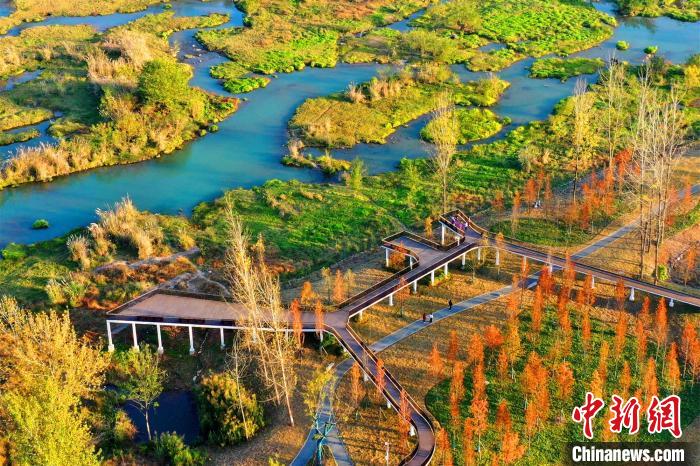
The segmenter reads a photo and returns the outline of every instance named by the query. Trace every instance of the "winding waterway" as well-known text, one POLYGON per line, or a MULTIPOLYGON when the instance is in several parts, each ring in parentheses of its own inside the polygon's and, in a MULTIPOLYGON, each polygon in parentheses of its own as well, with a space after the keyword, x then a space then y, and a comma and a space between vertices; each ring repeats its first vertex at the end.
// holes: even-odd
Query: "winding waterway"
MULTIPOLYGON (((49 183, 25 185, 0 191, 0 247, 11 241, 29 243, 53 237, 93 221, 95 208, 103 208, 128 194, 140 208, 163 213, 189 213, 197 203, 220 196, 225 189, 256 186, 274 178, 286 180, 323 181, 323 176, 315 171, 283 167, 280 162, 287 139, 287 124, 295 109, 306 99, 342 90, 351 82, 362 82, 374 75, 381 66, 373 64, 353 65, 343 64, 331 69, 308 69, 274 78, 266 88, 247 94, 238 111, 219 125, 219 131, 194 141, 172 155, 134 165, 106 167, 57 179, 49 183), (52 226, 46 230, 31 230, 30 225, 38 218, 46 218, 52 226)), ((649 45, 658 45, 660 54, 674 62, 682 62, 698 50, 700 42, 700 26, 696 23, 683 23, 668 18, 646 19, 621 19, 613 36, 599 46, 575 55, 606 58, 613 52, 622 59, 638 63, 644 56, 643 49, 649 45), (628 51, 615 51, 615 42, 625 40, 632 44, 628 51)), ((536 80, 528 78, 529 59, 517 63, 497 74, 512 84, 494 110, 500 115, 510 117, 513 126, 544 118, 550 113, 555 103, 572 92, 575 79, 562 83, 557 80, 536 80)), ((399 128, 384 145, 361 144, 349 149, 335 151, 334 156, 349 159, 359 157, 364 158, 371 173, 393 170, 401 157, 424 157, 429 146, 419 140, 418 134, 426 119, 420 118, 405 127, 399 128)), ((210 66, 227 60, 215 53, 199 53, 193 46, 193 30, 174 34, 172 41, 181 42, 181 56, 196 54, 200 56, 186 59, 196 68, 192 84, 217 93, 225 93, 218 82, 207 75, 210 66)), ((90 24, 102 30, 163 9, 159 6, 137 13, 84 18, 57 17, 13 29, 10 33, 15 35, 20 29, 40 24, 90 24)), ((200 2, 196 0, 173 1, 173 10, 179 15, 196 15, 227 11, 233 16, 226 26, 241 25, 243 16, 227 1, 200 2)), ((463 80, 478 79, 482 73, 472 73, 460 65, 452 67, 463 80)), ((611 13, 611 4, 601 3, 598 8, 611 13)), ((404 22, 399 27, 410 27, 404 22)))

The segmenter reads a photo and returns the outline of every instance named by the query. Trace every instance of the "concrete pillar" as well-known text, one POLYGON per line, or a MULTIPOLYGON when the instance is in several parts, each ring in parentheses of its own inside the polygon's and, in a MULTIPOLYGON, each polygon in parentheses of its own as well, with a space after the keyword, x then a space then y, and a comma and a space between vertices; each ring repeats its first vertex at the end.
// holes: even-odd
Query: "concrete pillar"
POLYGON ((363 315, 363 311, 365 310, 361 310, 358 315, 358 319, 361 320, 362 320, 363 315))
POLYGON ((466 265, 466 253, 463 253, 462 256, 461 260, 462 264, 463 269, 466 265))
POLYGON ((390 293, 388 297, 389 305, 389 306, 393 306, 394 304, 393 297, 393 293, 391 293, 391 295, 390 293))
POLYGON ((387 396, 386 401, 387 410, 388 408, 389 410, 392 406, 389 398, 387 396))
POLYGON ((367 373, 363 370, 363 382, 365 382, 369 381, 369 377, 367 373))
POLYGON ((390 257, 389 249, 387 248, 385 248, 385 265, 388 269, 389 265, 389 255, 390 257))
POLYGON ((414 264, 414 260, 412 256, 409 256, 410 269, 412 270, 414 264))
POLYGON ((446 229, 444 225, 445 224, 441 224, 441 244, 444 244, 445 240, 445 235, 446 229))
POLYGON ((417 280, 415 280, 412 284, 413 288, 413 292, 416 293, 417 293, 417 280))
POLYGON ((481 261, 481 248, 477 248, 477 260, 480 261, 481 261))
POLYGON ((671 298, 669 302, 669 307, 674 307, 674 300, 671 298))
POLYGON ((415 426, 412 424, 410 424, 410 436, 413 437, 417 434, 416 433, 415 426))
POLYGON ((224 328, 222 326, 220 329, 220 347, 223 351, 226 347, 225 342, 224 328))
POLYGON ((595 276, 592 275, 591 278, 592 279, 591 282, 591 288, 594 289, 595 289, 595 276))
POLYGON ((139 349, 137 337, 136 324, 134 323, 132 323, 132 329, 133 343, 133 347, 135 351, 139 351, 139 349))
POLYGON ((157 326, 157 334, 158 346, 157 350, 158 354, 163 354, 164 351, 162 343, 161 329, 161 325, 157 323, 156 328, 157 326))
POLYGON ((498 266, 500 265, 500 250, 498 249, 496 249, 495 265, 498 266))
POLYGON ((115 348, 114 347, 112 339, 111 327, 111 323, 107 320, 107 325, 108 345, 108 350, 109 352, 113 352, 115 348))
POLYGON ((444 267, 444 275, 447 276, 448 274, 448 263, 445 263, 443 267, 444 267))
POLYGON ((635 299, 635 290, 632 286, 629 298, 630 301, 634 301, 635 299))
POLYGON ((553 271, 553 264, 551 263, 548 264, 549 272, 552 273, 553 271))
POLYGON ((430 280, 432 286, 434 283, 435 278, 435 274, 434 270, 432 272, 431 270, 430 276, 430 280))
POLYGON ((195 351, 193 344, 193 330, 192 326, 188 326, 189 342, 190 345, 189 350, 189 354, 192 355, 196 352, 195 351))

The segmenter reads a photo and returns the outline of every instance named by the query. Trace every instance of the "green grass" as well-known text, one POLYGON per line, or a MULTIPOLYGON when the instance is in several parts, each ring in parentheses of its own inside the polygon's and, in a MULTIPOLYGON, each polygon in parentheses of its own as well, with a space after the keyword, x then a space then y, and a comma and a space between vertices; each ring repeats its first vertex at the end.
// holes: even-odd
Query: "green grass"
POLYGON ((36 137, 40 135, 39 131, 35 129, 30 130, 17 132, 15 133, 0 133, 0 146, 12 144, 20 142, 25 142, 36 137))
MULTIPOLYGON (((487 138, 496 134, 503 128, 503 121, 494 113, 488 109, 470 108, 468 109, 460 108, 454 111, 459 124, 459 131, 458 144, 465 144, 468 142, 487 138)), ((421 136, 425 141, 433 142, 432 130, 433 132, 433 123, 431 120, 421 131, 421 136)))
POLYGON ((520 219, 514 233, 510 221, 504 221, 496 223, 491 227, 491 231, 496 233, 501 232, 504 236, 514 238, 521 241, 533 244, 554 246, 583 244, 595 236, 591 232, 583 230, 575 226, 569 227, 561 222, 537 218, 523 218, 520 219))
POLYGON ((44 288, 49 279, 55 279, 64 277, 71 271, 77 269, 70 259, 65 244, 67 236, 62 236, 48 241, 43 241, 34 245, 25 246, 13 244, 8 245, 3 251, 4 260, 0 260, 0 288, 4 294, 13 296, 22 302, 41 302, 47 300, 44 288))
MULTIPOLYGON (((598 11, 585 2, 577 0, 568 1, 528 0, 488 0, 478 3, 478 10, 481 18, 480 25, 472 32, 489 41, 504 43, 508 48, 487 52, 476 52, 468 62, 471 70, 498 70, 526 56, 540 57, 549 54, 568 54, 594 46, 611 36, 615 22, 614 18, 598 11)), ((456 4, 447 3, 429 8, 426 14, 414 21, 417 26, 432 30, 439 29, 444 20, 444 16, 451 14, 451 8, 457 8, 456 4)))
POLYGON ((565 81, 572 77, 584 74, 591 74, 595 73, 605 66, 604 60, 597 58, 593 59, 589 58, 543 58, 535 61, 530 69, 530 77, 537 78, 556 78, 565 81))
MULTIPOLYGON (((482 453, 478 464, 490 464, 494 454, 500 451, 500 435, 494 430, 496 407, 504 399, 509 408, 514 430, 520 434, 520 443, 527 445, 528 441, 524 431, 524 415, 525 397, 521 388, 520 376, 530 352, 534 351, 541 356, 550 373, 549 385, 541 388, 550 390, 550 417, 533 436, 524 457, 518 464, 536 465, 563 463, 564 444, 573 441, 583 441, 582 426, 571 421, 570 414, 574 406, 582 403, 594 370, 598 364, 598 353, 603 340, 607 340, 611 349, 608 372, 608 378, 604 398, 608 407, 613 393, 619 392, 618 383, 623 359, 629 362, 632 375, 631 393, 641 384, 641 372, 637 362, 635 340, 632 336, 628 336, 622 352, 624 358, 619 358, 613 353, 614 325, 592 319, 592 348, 585 354, 580 339, 579 317, 575 310, 571 317, 574 324, 572 352, 566 359, 573 369, 576 381, 571 402, 563 403, 554 397, 556 386, 552 373, 553 362, 560 362, 562 358, 555 345, 562 338, 558 326, 555 307, 549 306, 546 312, 539 343, 534 344, 526 337, 530 324, 529 312, 521 315, 520 333, 523 351, 515 365, 516 380, 498 381, 495 368, 495 355, 487 354, 486 378, 489 383, 486 389, 490 412, 489 416, 491 428, 481 437, 482 453), (557 422, 559 415, 563 415, 564 422, 557 422)), ((427 407, 443 426, 451 425, 449 402, 450 379, 439 383, 427 393, 425 400, 427 407)), ((700 399, 697 395, 698 391, 686 380, 680 395, 682 400, 682 425, 687 426, 700 412, 700 399)), ((630 436, 623 433, 618 436, 620 441, 655 441, 672 440, 669 433, 649 435, 645 429, 646 422, 643 417, 639 435, 630 436)), ((471 371, 467 371, 464 382, 466 395, 460 406, 461 418, 467 417, 472 396, 472 380, 471 371)), ((456 464, 462 465, 461 429, 455 433, 448 427, 456 464)), ((657 367, 661 397, 669 393, 661 375, 661 361, 658 361, 657 367)), ((599 440, 603 428, 603 415, 598 414, 595 424, 595 440, 599 440)), ((654 344, 650 342, 647 355, 654 356, 654 344)))

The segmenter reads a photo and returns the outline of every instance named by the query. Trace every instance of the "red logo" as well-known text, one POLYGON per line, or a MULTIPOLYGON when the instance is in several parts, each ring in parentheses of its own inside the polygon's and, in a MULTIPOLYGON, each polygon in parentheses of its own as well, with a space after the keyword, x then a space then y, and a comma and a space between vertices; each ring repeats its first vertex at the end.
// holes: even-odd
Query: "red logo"
POLYGON ((591 392, 586 392, 586 400, 583 406, 575 407, 572 413, 572 419, 578 423, 583 423, 583 432, 585 437, 589 439, 593 439, 593 430, 592 425, 595 415, 603 408, 605 404, 603 400, 594 396, 591 392))
POLYGON ((676 395, 671 395, 661 400, 656 396, 653 396, 650 404, 647 410, 648 432, 652 434, 661 432, 666 429, 676 438, 680 438, 682 434, 680 423, 680 407, 681 399, 676 395))

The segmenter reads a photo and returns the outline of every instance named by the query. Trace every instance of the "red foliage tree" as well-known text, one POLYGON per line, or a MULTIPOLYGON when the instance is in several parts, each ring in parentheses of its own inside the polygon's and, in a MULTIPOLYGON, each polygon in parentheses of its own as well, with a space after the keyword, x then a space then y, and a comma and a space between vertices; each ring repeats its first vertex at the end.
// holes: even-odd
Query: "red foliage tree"
POLYGON ((489 350, 494 351, 504 344, 504 338, 499 328, 492 324, 484 330, 484 341, 486 346, 489 350))

